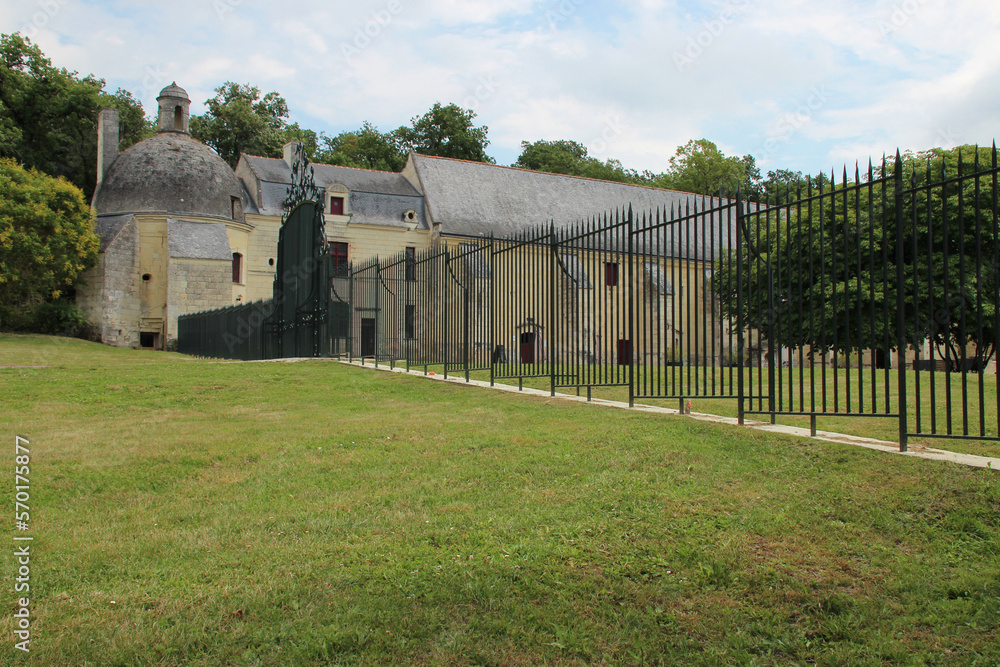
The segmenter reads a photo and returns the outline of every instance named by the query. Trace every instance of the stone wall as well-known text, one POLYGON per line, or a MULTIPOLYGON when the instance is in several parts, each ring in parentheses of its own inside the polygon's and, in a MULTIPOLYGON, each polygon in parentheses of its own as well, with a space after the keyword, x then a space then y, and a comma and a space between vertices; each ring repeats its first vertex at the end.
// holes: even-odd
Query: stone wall
POLYGON ((244 267, 246 288, 246 303, 272 298, 275 268, 277 253, 278 233, 281 218, 272 216, 248 216, 246 220, 255 226, 249 236, 244 267))
POLYGON ((139 343, 139 329, 138 324, 140 316, 139 287, 139 233, 134 221, 129 221, 114 240, 100 256, 97 266, 84 273, 77 289, 77 303, 90 321, 98 326, 102 340, 105 344, 122 347, 137 347, 139 343))
POLYGON ((168 345, 177 338, 177 319, 181 315, 232 306, 232 261, 171 258, 168 281, 169 288, 166 336, 168 345))
POLYGON ((88 321, 99 327, 103 316, 102 300, 104 277, 104 252, 98 256, 97 264, 79 275, 75 288, 76 292, 76 304, 88 321))
POLYGON ((407 247, 413 247, 420 251, 432 245, 431 233, 427 230, 418 229, 410 230, 375 225, 330 223, 331 216, 327 216, 326 234, 329 242, 347 242, 349 246, 349 260, 357 265, 377 256, 381 258, 394 258, 407 247))

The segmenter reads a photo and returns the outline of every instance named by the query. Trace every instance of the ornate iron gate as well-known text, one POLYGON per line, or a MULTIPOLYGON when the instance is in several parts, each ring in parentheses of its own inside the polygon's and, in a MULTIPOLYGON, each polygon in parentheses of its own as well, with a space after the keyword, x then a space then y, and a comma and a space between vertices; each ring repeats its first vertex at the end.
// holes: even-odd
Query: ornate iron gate
POLYGON ((329 265, 322 208, 313 200, 298 205, 289 215, 280 229, 273 294, 274 313, 265 325, 265 332, 273 336, 274 346, 273 353, 276 358, 320 356, 326 346, 330 288, 329 265))

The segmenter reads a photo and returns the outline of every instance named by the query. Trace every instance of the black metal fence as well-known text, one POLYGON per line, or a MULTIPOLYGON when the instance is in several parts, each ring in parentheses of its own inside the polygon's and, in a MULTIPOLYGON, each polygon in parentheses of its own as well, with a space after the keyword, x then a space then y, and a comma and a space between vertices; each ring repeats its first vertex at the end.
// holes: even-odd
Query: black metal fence
POLYGON ((284 356, 341 356, 465 376, 481 373, 492 381, 515 380, 590 393, 596 387, 617 387, 628 400, 705 398, 736 401, 738 417, 792 415, 809 419, 814 431, 821 416, 879 417, 897 420, 901 449, 910 436, 998 439, 996 350, 1000 342, 997 156, 995 147, 953 159, 947 154, 901 157, 849 174, 788 185, 758 201, 692 196, 682 208, 642 212, 616 211, 559 229, 550 224, 505 239, 444 237, 432 248, 372 260, 337 272, 319 258, 321 221, 319 210, 304 211, 284 268, 295 266, 294 278, 276 281, 275 300, 180 318, 180 352, 244 359, 284 356))

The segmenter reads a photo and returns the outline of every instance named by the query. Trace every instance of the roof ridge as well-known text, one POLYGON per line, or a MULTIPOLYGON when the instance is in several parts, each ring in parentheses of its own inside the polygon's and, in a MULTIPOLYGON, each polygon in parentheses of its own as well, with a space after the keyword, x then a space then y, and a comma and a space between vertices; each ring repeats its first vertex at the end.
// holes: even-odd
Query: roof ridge
POLYGON ((479 165, 534 174, 543 174, 560 177, 631 187, 648 189, 656 191, 669 192, 692 196, 705 196, 718 200, 718 196, 707 195, 647 185, 628 183, 590 177, 528 169, 520 167, 481 162, 467 159, 436 156, 414 153, 418 157, 479 165))
MULTIPOLYGON (((354 167, 317 162, 309 162, 309 165, 315 167, 319 166, 326 167, 331 167, 341 169, 347 169, 357 171, 362 171, 372 173, 388 174, 402 176, 401 172, 400 172, 354 167)), ((284 162, 284 158, 276 158, 247 154, 243 154, 249 157, 265 160, 275 160, 284 162)))

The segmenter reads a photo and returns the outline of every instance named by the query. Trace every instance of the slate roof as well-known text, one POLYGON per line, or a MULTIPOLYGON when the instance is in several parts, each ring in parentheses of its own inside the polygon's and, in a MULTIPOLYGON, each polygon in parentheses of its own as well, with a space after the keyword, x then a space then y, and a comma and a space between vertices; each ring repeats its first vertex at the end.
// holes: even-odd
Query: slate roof
POLYGON ((167 219, 169 257, 175 258, 222 260, 232 260, 232 251, 229 243, 225 224, 219 223, 207 223, 167 219))
POLYGON ((135 217, 129 214, 115 215, 99 216, 96 221, 95 232, 98 236, 100 240, 100 252, 105 252, 121 231, 135 217))
MULTIPOLYGON (((653 210, 682 210, 690 204, 718 201, 683 192, 485 164, 476 162, 412 154, 411 159, 424 191, 427 210, 434 223, 441 224, 441 234, 484 238, 492 233, 499 238, 509 238, 528 229, 548 225, 551 220, 559 230, 567 228, 592 217, 626 209, 631 205, 636 215, 653 210)), ((690 232, 679 229, 670 240, 674 248, 650 248, 657 254, 703 258, 727 246, 729 237, 735 242, 735 215, 732 220, 712 220, 716 234, 708 234, 700 222, 690 225, 690 232), (714 236, 714 249, 706 242, 714 236), (731 237, 725 230, 726 225, 731 229, 731 237)), ((604 247, 617 245, 609 238, 604 247)))
MULTIPOLYGON (((397 227, 404 227, 403 215, 411 209, 418 212, 418 227, 428 229, 426 217, 423 213, 423 197, 405 177, 397 173, 318 164, 312 164, 315 181, 318 187, 325 189, 334 184, 341 184, 350 191, 349 209, 352 215, 352 222, 397 227)), ((261 181, 261 200, 260 213, 267 215, 281 215, 283 202, 291 181, 291 167, 282 159, 243 155, 244 160, 261 181)))
POLYGON ((210 148, 186 134, 174 132, 163 132, 132 146, 117 156, 96 191, 94 207, 99 214, 134 213, 167 213, 232 218, 232 197, 240 198, 242 211, 245 190, 229 165, 210 148))
POLYGON ((427 229, 423 198, 418 196, 404 196, 352 191, 350 195, 350 209, 353 222, 403 228, 408 227, 403 215, 408 211, 412 210, 417 212, 418 226, 423 229, 427 229))

